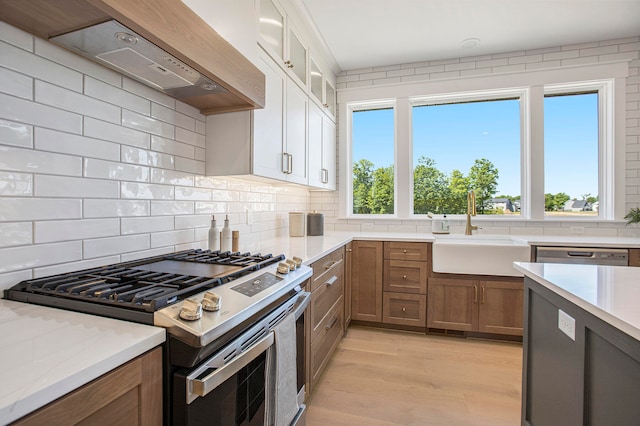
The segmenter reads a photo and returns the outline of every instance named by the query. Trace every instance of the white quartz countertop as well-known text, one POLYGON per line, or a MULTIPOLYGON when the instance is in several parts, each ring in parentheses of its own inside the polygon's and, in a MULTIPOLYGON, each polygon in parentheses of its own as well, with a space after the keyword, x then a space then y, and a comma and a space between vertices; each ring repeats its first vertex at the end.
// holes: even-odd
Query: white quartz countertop
POLYGON ((0 424, 7 424, 47 404, 155 347, 165 342, 165 330, 161 328, 6 300, 0 300, 0 389, 0 424))
MULTIPOLYGON (((283 253, 288 257, 296 256, 302 258, 305 263, 309 264, 345 244, 354 240, 425 242, 434 242, 439 238, 446 238, 450 236, 440 236, 428 233, 356 232, 329 232, 322 236, 288 237, 281 237, 264 240, 246 249, 252 251, 260 251, 264 253, 283 253)), ((525 244, 532 246, 552 246, 622 248, 640 248, 640 238, 610 237, 551 236, 509 235, 525 244)), ((481 234, 479 239, 477 234, 469 236, 451 234, 451 236, 459 237, 469 242, 480 241, 490 235, 481 234)))
POLYGON ((636 339, 640 341, 640 268, 613 266, 533 263, 515 262, 514 267, 535 281, 590 313, 636 339))

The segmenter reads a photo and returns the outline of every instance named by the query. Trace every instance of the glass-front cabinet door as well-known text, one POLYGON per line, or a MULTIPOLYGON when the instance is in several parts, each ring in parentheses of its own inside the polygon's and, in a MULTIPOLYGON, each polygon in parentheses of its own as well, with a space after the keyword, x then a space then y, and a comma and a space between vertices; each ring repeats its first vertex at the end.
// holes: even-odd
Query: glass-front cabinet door
POLYGON ((336 111, 336 90, 327 79, 325 82, 325 103, 324 105, 326 109, 330 116, 335 117, 336 111))
POLYGON ((295 78, 297 78, 304 88, 307 86, 307 48, 303 43, 291 26, 289 26, 288 33, 288 58, 285 62, 286 65, 295 78))
POLYGON ((276 55, 278 60, 283 60, 284 56, 285 34, 285 15, 272 0, 258 0, 259 8, 259 26, 260 44, 273 55, 276 55))
POLYGON ((319 103, 323 103, 323 74, 319 67, 312 58, 310 61, 310 89, 311 93, 316 99, 319 103))

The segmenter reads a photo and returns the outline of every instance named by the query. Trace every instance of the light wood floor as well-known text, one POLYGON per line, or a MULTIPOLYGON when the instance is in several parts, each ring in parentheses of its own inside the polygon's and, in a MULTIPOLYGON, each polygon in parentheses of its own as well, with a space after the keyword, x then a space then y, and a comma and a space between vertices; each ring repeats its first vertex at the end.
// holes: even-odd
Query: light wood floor
POLYGON ((363 426, 394 425, 520 425, 522 345, 518 344, 428 335, 350 326, 307 404, 307 426, 331 426, 354 425, 363 426))

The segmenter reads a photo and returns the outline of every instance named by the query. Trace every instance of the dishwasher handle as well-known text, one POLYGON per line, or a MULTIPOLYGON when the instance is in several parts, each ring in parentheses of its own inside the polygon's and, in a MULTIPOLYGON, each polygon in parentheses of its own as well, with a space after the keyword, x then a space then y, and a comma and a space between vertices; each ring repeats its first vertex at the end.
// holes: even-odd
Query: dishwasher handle
POLYGON ((596 254, 592 251, 567 251, 566 253, 568 257, 591 258, 593 258, 596 254))

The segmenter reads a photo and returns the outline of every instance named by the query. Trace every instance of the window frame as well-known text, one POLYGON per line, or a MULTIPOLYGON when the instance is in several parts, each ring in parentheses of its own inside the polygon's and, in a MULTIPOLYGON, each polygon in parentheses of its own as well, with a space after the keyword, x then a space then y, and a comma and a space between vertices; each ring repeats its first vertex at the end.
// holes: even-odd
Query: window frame
MULTIPOLYGON (((338 101, 340 176, 347 178, 339 180, 338 219, 361 219, 350 214, 350 160, 344 161, 351 149, 350 110, 357 105, 365 105, 376 99, 382 99, 390 103, 396 102, 396 154, 395 163, 396 199, 396 219, 411 221, 425 221, 423 217, 411 216, 409 191, 398 191, 398 188, 408 188, 412 173, 410 153, 411 137, 409 99, 417 99, 432 96, 446 96, 508 90, 519 87, 525 92, 521 110, 523 117, 521 125, 523 147, 521 168, 523 189, 522 194, 521 217, 477 217, 476 220, 509 223, 524 222, 533 226, 542 226, 546 223, 563 222, 589 222, 594 223, 608 221, 624 222, 626 195, 625 189, 626 181, 625 153, 626 145, 626 79, 629 75, 629 61, 611 62, 527 70, 485 75, 366 86, 340 89, 338 101), (599 216, 583 217, 572 216, 562 217, 544 216, 544 153, 543 149, 544 127, 544 91, 554 87, 573 87, 586 84, 602 85, 604 91, 599 98, 599 108, 601 132, 604 151, 598 158, 604 162, 605 171, 599 175, 607 178, 599 191, 600 203, 599 216)), ((360 230, 360 222, 346 223, 344 230, 350 227, 360 230)), ((368 219, 387 219, 378 215, 370 215, 368 219)), ((361 229, 373 229, 374 224, 370 222, 369 227, 361 229)))

